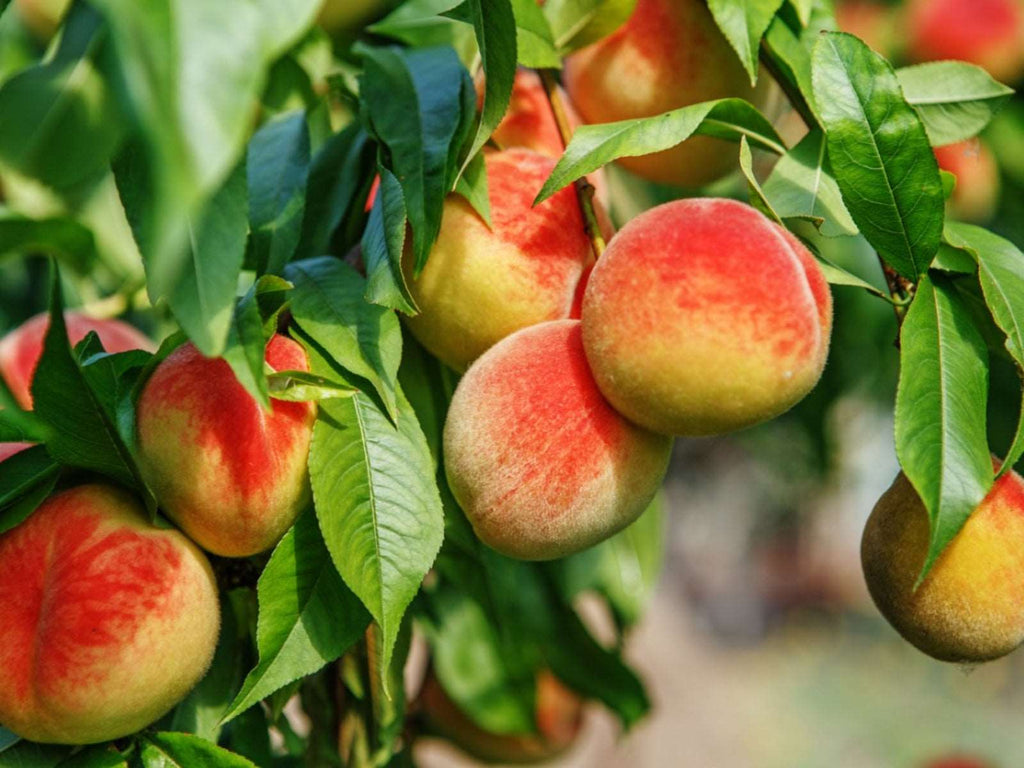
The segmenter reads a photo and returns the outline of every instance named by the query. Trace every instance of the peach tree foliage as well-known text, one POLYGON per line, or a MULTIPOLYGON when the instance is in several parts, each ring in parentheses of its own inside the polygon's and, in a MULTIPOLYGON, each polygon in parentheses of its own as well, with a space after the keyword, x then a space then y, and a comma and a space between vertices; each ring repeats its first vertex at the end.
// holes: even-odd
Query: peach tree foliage
MULTIPOLYGON (((219 565, 225 624, 214 665, 198 688, 165 719, 131 738, 79 750, 30 744, 0 730, 0 765, 133 766, 339 765, 338 728, 348 734, 352 765, 407 765, 417 718, 400 685, 414 622, 428 639, 433 669, 450 694, 478 725, 500 734, 533 729, 536 671, 546 666, 577 692, 610 708, 628 728, 650 708, 642 682, 620 654, 594 639, 572 605, 576 594, 596 590, 615 617, 619 641, 639 617, 660 565, 662 517, 657 501, 635 526, 593 549, 560 561, 534 565, 505 558, 479 543, 446 486, 439 438, 456 377, 403 332, 398 315, 417 312, 400 265, 404 248, 421 271, 439 230, 443 198, 453 189, 489 218, 481 149, 506 111, 517 65, 556 70, 565 55, 616 30, 633 7, 625 0, 451 0, 407 0, 338 57, 315 21, 317 0, 95 0, 74 5, 51 52, 40 49, 6 6, 0 20, 0 166, 9 189, 0 211, 0 253, 52 255, 51 326, 34 386, 35 412, 24 412, 0 386, 0 440, 43 443, 4 462, 0 480, 0 532, 25 520, 62 477, 99 474, 136 490, 156 513, 135 461, 134 398, 154 365, 187 338, 207 355, 222 355, 253 397, 319 401, 310 461, 313 502, 270 555, 219 565), (92 283, 163 302, 181 329, 156 352, 105 353, 94 334, 71 350, 60 315, 66 284, 92 283), (311 373, 265 371, 262 346, 283 320, 311 358, 311 373), (296 693, 313 726, 307 735, 293 732, 281 709, 296 693), (342 108, 359 116, 338 133, 331 129, 331 113, 342 108), (146 268, 141 276, 116 254, 137 247, 146 268), (470 67, 487 73, 480 110, 470 67), (344 259, 358 245, 365 275, 344 259), (270 750, 270 729, 283 739, 284 750, 270 750)), ((895 402, 897 455, 932 522, 929 568, 994 482, 986 420, 990 355, 1024 368, 1024 255, 1006 240, 982 228, 944 221, 945 184, 930 148, 971 137, 985 127, 1011 93, 976 66, 945 61, 897 70, 856 38, 838 33, 822 0, 710 0, 709 7, 753 82, 769 71, 812 131, 790 148, 753 104, 734 98, 694 105, 651 118, 579 128, 537 200, 618 158, 662 151, 697 133, 734 141, 753 204, 778 222, 809 221, 823 238, 861 233, 878 254, 886 283, 822 263, 838 290, 864 290, 892 304, 902 370, 895 402), (780 156, 767 179, 754 176, 751 149, 780 156)), ((1011 467, 1024 454, 1024 421, 1017 425, 1003 467, 1011 467)), ((856 355, 837 338, 831 357, 856 355)))

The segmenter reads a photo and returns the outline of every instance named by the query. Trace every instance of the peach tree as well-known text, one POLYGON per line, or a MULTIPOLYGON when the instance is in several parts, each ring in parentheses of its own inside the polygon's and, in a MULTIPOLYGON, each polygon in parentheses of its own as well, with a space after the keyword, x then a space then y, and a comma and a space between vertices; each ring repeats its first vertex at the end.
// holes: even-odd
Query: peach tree
MULTIPOLYGON (((635 484, 628 511, 587 539, 545 549, 544 561, 513 558, 482 526, 446 461, 446 417, 467 359, 458 356, 478 333, 522 297, 460 284, 442 300, 469 310, 465 329, 418 332, 427 323, 429 269, 505 248, 503 226, 527 257, 566 227, 540 219, 559 197, 573 212, 576 258, 561 277, 552 317, 577 317, 577 292, 610 240, 601 169, 614 163, 657 181, 694 185, 748 200, 756 231, 779 238, 789 264, 808 252, 807 274, 820 274, 832 285, 837 301, 829 365, 807 375, 819 388, 789 416, 820 436, 826 408, 874 375, 865 356, 898 373, 894 449, 929 518, 923 580, 999 480, 1024 456, 1021 386, 1011 373, 1024 371, 1024 257, 1005 226, 1000 234, 946 215, 956 179, 939 168, 933 148, 973 139, 1010 103, 1003 129, 1024 130, 1012 91, 975 64, 942 60, 897 68, 854 35, 839 32, 828 0, 681 0, 672 7, 701 28, 703 71, 685 74, 669 67, 643 88, 609 64, 641 6, 663 0, 409 0, 375 5, 321 0, 0 0, 0 318, 5 326, 49 312, 23 385, 31 398, 18 395, 0 342, 0 645, 26 625, 12 597, 29 579, 2 558, 10 541, 54 495, 89 482, 124 488, 145 510, 148 525, 178 527, 208 551, 220 598, 220 632, 201 682, 150 726, 114 737, 30 740, 5 718, 5 672, 0 670, 0 766, 410 766, 421 735, 442 736, 484 759, 544 759, 569 746, 578 731, 581 701, 594 701, 612 711, 628 730, 652 707, 642 680, 622 654, 630 630, 642 617, 664 557, 664 508, 658 495, 670 438, 638 438, 659 482, 635 484), (238 515, 275 517, 269 539, 248 547, 235 528, 215 542, 200 532, 196 508, 215 513, 233 504, 214 478, 228 455, 207 450, 212 439, 239 462, 230 477, 246 490, 288 473, 293 493, 271 512, 265 497, 238 515), (506 114, 525 114, 527 139, 551 147, 552 158, 495 181, 489 160, 514 132, 506 114), (114 345, 102 331, 75 331, 73 308, 98 318, 127 316, 162 343, 114 345), (278 446, 285 439, 268 425, 285 407, 311 415, 298 463, 280 465, 278 446), (851 266, 827 259, 830 242, 858 237, 874 261, 851 266), (611 643, 581 616, 578 597, 596 593, 614 629, 611 643), (853 313, 855 295, 890 307, 885 323, 869 328, 853 313), (614 101, 621 95, 655 94, 649 114, 635 115, 614 101), (174 390, 173 376, 159 373, 188 354, 190 391, 174 390), (147 410, 146 388, 171 376, 163 402, 147 410), (211 397, 200 424, 183 411, 192 398, 211 397), (477 233, 461 240, 443 228, 457 219, 477 233), (299 355, 273 357, 269 351, 281 336, 299 355), (532 77, 532 91, 517 96, 520 77, 532 77), (496 210, 514 193, 523 208, 496 210)), ((503 424, 510 438, 531 416, 528 386, 503 424)), ((506 471, 466 437, 458 461, 506 471)), ((683 195, 678 188, 652 186, 648 200, 683 195)), ((446 272, 435 281, 439 293, 456 284, 446 272)))

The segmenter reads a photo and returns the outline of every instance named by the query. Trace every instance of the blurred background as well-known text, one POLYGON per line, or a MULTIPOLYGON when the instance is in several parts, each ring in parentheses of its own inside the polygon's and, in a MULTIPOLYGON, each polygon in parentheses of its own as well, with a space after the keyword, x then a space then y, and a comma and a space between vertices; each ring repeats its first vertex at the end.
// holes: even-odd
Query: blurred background
MULTIPOLYGON (((785 417, 734 436, 677 442, 665 495, 665 567, 651 604, 627 645, 626 655, 644 677, 654 705, 653 714, 628 735, 621 735, 611 714, 590 706, 580 740, 558 764, 566 766, 697 766, 715 768, 1012 768, 1024 765, 1024 656, 1021 652, 974 669, 935 662, 905 643, 875 610, 864 586, 859 560, 859 536, 874 503, 898 473, 892 434, 892 407, 897 375, 896 327, 891 306, 860 290, 835 286, 834 354, 816 391, 785 417)), ((838 23, 899 65, 947 57, 977 62, 1008 85, 1019 85, 1024 74, 1024 3, 1014 0, 913 0, 904 4, 854 0, 837 4, 838 23)), ((1016 95, 980 138, 938 151, 941 166, 959 177, 949 205, 952 217, 986 225, 1024 248, 1024 98, 1016 95)), ((43 259, 0 260, 0 332, 46 307, 46 263, 43 259)), ((993 356, 989 427, 996 452, 1007 445, 1019 409, 1016 372, 1002 357, 993 356)), ((327 3, 322 18, 340 56, 366 25, 391 10, 383 0, 339 0, 327 3)), ((76 212, 92 224, 114 276, 131 257, 130 233, 124 220, 104 215, 111 198, 101 190, 76 212)), ((681 195, 611 168, 607 171, 612 214, 619 223, 655 204, 681 195)), ((882 287, 877 259, 860 238, 826 239, 810 230, 804 233, 827 258, 882 287)), ((429 768, 474 764, 451 747, 425 740, 417 756, 429 768)), ((102 301, 103 279, 96 283, 68 278, 69 304, 102 301)), ((789 143, 799 140, 803 124, 779 102, 776 121, 789 143)), ((738 175, 712 188, 712 194, 746 198, 746 184, 738 175)), ((132 318, 157 335, 149 314, 132 318)), ((47 18, 25 17, 45 34, 47 18)), ((607 618, 594 611, 594 627, 599 631, 607 618)), ((759 178, 771 170, 760 157, 759 178)))

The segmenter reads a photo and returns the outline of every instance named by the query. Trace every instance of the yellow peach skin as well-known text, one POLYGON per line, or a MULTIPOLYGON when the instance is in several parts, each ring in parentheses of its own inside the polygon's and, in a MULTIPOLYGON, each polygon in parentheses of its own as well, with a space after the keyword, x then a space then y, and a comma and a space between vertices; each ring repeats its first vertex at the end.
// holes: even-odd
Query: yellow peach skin
POLYGON ((587 359, 602 393, 618 411, 638 425, 667 435, 707 435, 739 429, 777 416, 801 399, 818 382, 827 356, 831 326, 831 297, 826 281, 810 253, 794 236, 749 206, 732 200, 691 198, 664 204, 635 217, 614 237, 590 276, 582 306, 582 330, 587 359))
POLYGON ((880 611, 905 639, 927 654, 943 661, 981 662, 1005 655, 1024 642, 1024 581, 1018 576, 1024 572, 1024 481, 1012 471, 1002 476, 938 559, 916 592, 913 588, 922 570, 929 545, 929 523, 924 504, 902 472, 876 505, 865 527, 861 548, 862 563, 867 586, 880 611))
MULTIPOLYGON (((565 63, 564 79, 566 90, 585 123, 605 123, 652 116, 697 103, 727 97, 741 97, 760 104, 768 88, 767 78, 760 77, 756 91, 732 48, 718 29, 705 3, 700 0, 638 0, 634 13, 624 26, 608 37, 570 56, 565 63)), ((721 140, 698 135, 667 151, 645 156, 619 159, 620 165, 647 180, 684 187, 697 187, 713 182, 738 166, 736 145, 721 140)))
POLYGON ((518 329, 544 321, 566 318, 570 315, 580 279, 593 256, 574 189, 565 188, 537 207, 531 205, 556 161, 523 148, 485 154, 493 229, 489 228, 463 198, 452 194, 445 203, 440 233, 422 273, 414 278, 411 253, 407 252, 403 267, 413 297, 421 313, 407 319, 409 329, 424 347, 454 369, 461 371, 490 347, 518 329))
POLYGON ((129 493, 104 485, 83 485, 48 498, 25 523, 0 536, 0 716, 0 723, 25 739, 44 743, 87 744, 123 737, 149 725, 178 703, 203 676, 213 656, 219 630, 218 596, 213 574, 204 555, 179 531, 152 526, 142 506, 129 493))

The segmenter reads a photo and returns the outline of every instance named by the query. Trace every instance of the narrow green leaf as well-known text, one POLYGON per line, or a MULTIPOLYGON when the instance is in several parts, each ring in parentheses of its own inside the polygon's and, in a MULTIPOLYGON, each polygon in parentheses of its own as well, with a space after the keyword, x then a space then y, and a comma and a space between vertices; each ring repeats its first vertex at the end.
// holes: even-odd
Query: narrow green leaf
POLYGON ((924 502, 932 526, 929 549, 922 578, 990 489, 993 481, 993 468, 987 443, 986 408, 988 389, 988 361, 985 343, 947 279, 937 274, 923 277, 901 328, 901 363, 895 413, 896 452, 904 472, 924 502))
POLYGON ((295 286, 291 296, 291 311, 294 319, 308 336, 329 353, 335 362, 351 373, 369 382, 394 419, 397 413, 397 373, 401 357, 401 332, 397 316, 390 309, 365 301, 365 280, 350 266, 330 256, 291 263, 286 274, 295 286))
POLYGON ((278 276, 264 275, 257 280, 239 301, 234 310, 223 357, 230 366, 240 384, 268 410, 270 405, 265 359, 266 344, 277 329, 277 317, 285 306, 287 294, 292 287, 291 283, 278 276))
POLYGON ((275 691, 297 679, 311 674, 340 657, 363 633, 370 619, 364 608, 342 581, 333 565, 313 513, 307 512, 302 514, 276 547, 259 580, 258 589, 259 615, 256 640, 260 656, 258 665, 249 674, 222 721, 227 722, 275 691))
POLYGON ((250 141, 247 154, 249 207, 253 247, 258 274, 280 274, 286 264, 293 256, 300 240, 305 209, 305 198, 310 162, 310 142, 308 128, 304 112, 292 112, 278 117, 261 127, 250 141))
POLYGON ((29 218, 0 206, 0 256, 11 254, 43 254, 55 256, 74 271, 86 273, 97 258, 96 244, 92 233, 87 227, 71 218, 51 217, 37 219, 29 218))
POLYGON ((127 759, 111 744, 86 747, 59 763, 58 768, 128 768, 127 759))
POLYGON ((245 758, 190 734, 167 732, 158 732, 146 735, 138 741, 143 768, 195 768, 199 766, 206 768, 258 768, 252 762, 245 758))
POLYGON ((769 121, 750 103, 738 98, 729 98, 692 105, 653 117, 582 126, 576 130, 569 145, 535 200, 535 204, 542 202, 562 188, 617 158, 651 154, 669 149, 695 134, 706 135, 738 142, 745 135, 754 146, 781 154, 785 153, 785 147, 769 121))
MULTIPOLYGON (((0 508, 7 507, 37 486, 54 477, 58 470, 58 465, 49 455, 43 446, 32 446, 10 456, 2 461, 3 471, 0 475, 0 508)), ((12 528, 5 515, 0 520, 0 532, 12 528)))
MULTIPOLYGON (((978 274, 986 304, 993 319, 1006 336, 1005 347, 1015 362, 1024 382, 1024 253, 1010 242, 976 226, 950 222, 947 226, 947 238, 955 245, 968 251, 977 260, 978 274)), ((1024 401, 1014 439, 1004 459, 1000 474, 1010 470, 1024 454, 1024 401)))
POLYGON ((751 85, 755 85, 757 80, 759 51, 761 40, 784 0, 709 0, 708 5, 718 26, 737 54, 750 78, 751 85))
POLYGON ((444 519, 430 452, 413 410, 399 390, 397 427, 362 393, 347 400, 327 400, 320 404, 310 455, 310 470, 317 517, 336 568, 379 625, 382 632, 381 664, 388 666, 405 611, 435 559, 443 537, 444 519))
POLYGON ((7 749, 0 750, 0 767, 5 768, 56 768, 71 752, 72 748, 67 746, 40 744, 22 740, 10 745, 7 749))
POLYGON ((765 195, 753 169, 753 159, 749 144, 744 136, 740 140, 739 162, 740 168, 748 183, 748 195, 751 205, 782 226, 782 221, 765 195))
POLYGON ((914 109, 906 103, 891 65, 854 36, 843 33, 825 33, 815 47, 813 57, 813 86, 826 133, 829 158, 848 211, 867 240, 895 270, 908 279, 917 280, 938 251, 944 216, 944 202, 939 172, 923 124, 914 109))
POLYGON ((238 166, 216 193, 198 221, 189 223, 188 262, 167 297, 175 318, 188 337, 205 356, 219 356, 224 351, 230 329, 239 276, 243 263, 248 232, 248 219, 245 164, 238 166))
POLYGON ((833 175, 826 151, 824 134, 819 130, 813 130, 794 147, 781 157, 764 184, 764 193, 779 216, 786 218, 801 218, 812 222, 825 235, 831 237, 854 235, 859 232, 843 201, 839 188, 833 175))
POLYGON ((808 28, 798 33, 794 31, 778 15, 769 26, 763 41, 763 48, 773 65, 775 76, 788 86, 790 91, 801 94, 818 125, 821 121, 814 100, 812 81, 811 50, 813 46, 812 40, 817 36, 816 30, 808 28))
POLYGON ((483 153, 478 153, 470 162, 458 182, 455 192, 467 200, 479 216, 491 227, 491 211, 485 163, 483 153))
POLYGON ((953 61, 938 61, 898 69, 896 75, 907 102, 915 107, 923 122, 932 146, 940 146, 965 140, 978 134, 1013 95, 1013 90, 995 80, 983 68, 969 63, 953 61))
POLYGON ((630 18, 637 4, 637 0, 548 0, 542 7, 553 32, 556 45, 563 55, 580 49, 612 34, 630 18))
POLYGON ((511 0, 517 28, 517 58, 520 65, 528 67, 557 69, 561 67, 561 59, 557 52, 552 31, 541 7, 533 0, 511 0))
POLYGON ((410 315, 416 314, 418 310, 406 283, 402 263, 406 248, 407 217, 404 197, 401 186, 394 174, 383 167, 379 167, 380 184, 361 243, 362 255, 367 274, 366 300, 382 306, 393 308, 410 315))

